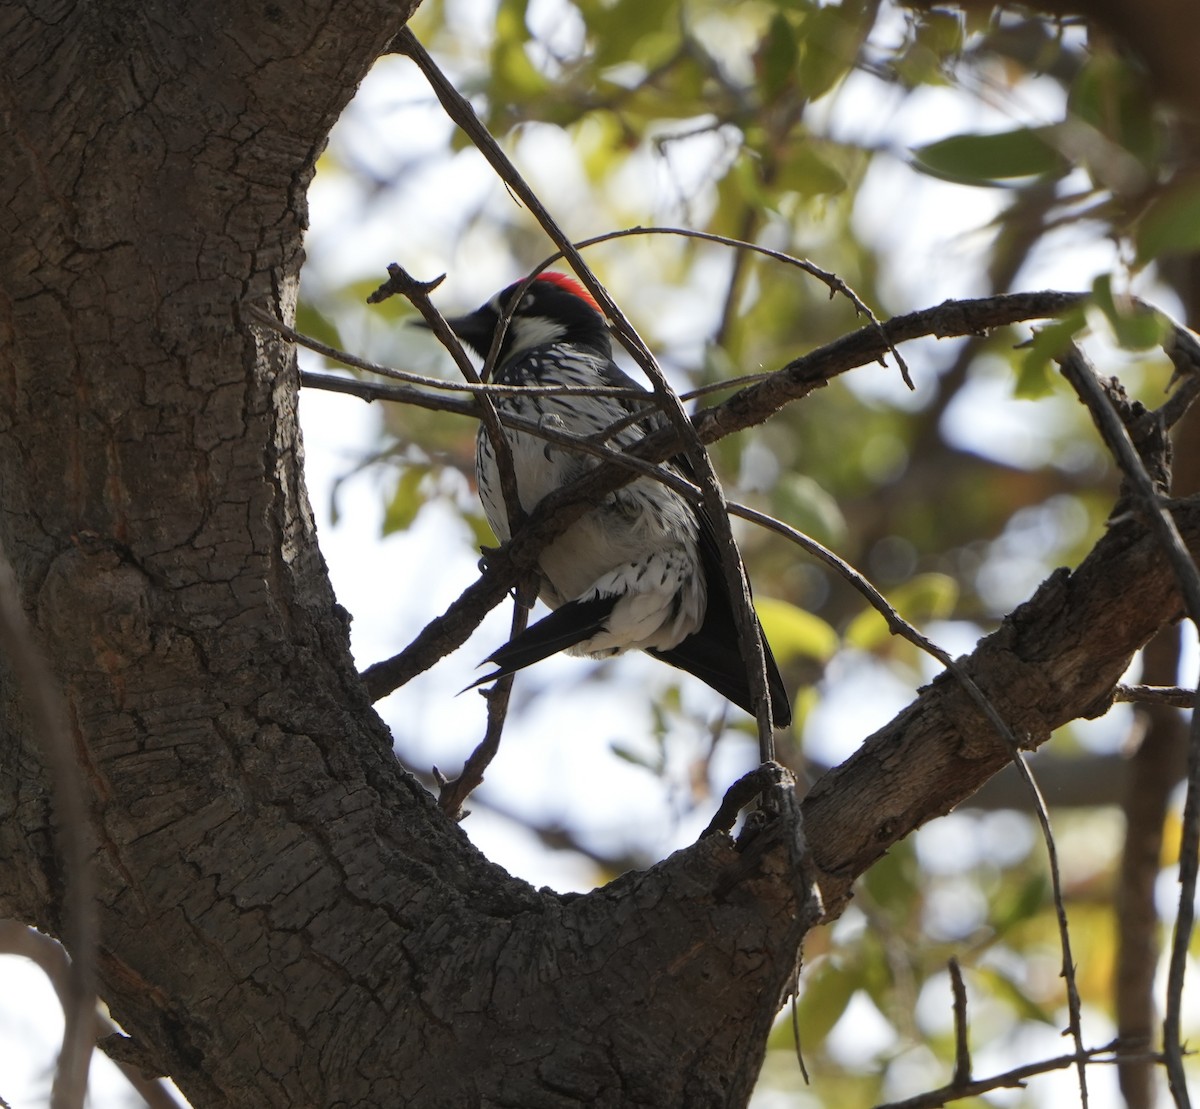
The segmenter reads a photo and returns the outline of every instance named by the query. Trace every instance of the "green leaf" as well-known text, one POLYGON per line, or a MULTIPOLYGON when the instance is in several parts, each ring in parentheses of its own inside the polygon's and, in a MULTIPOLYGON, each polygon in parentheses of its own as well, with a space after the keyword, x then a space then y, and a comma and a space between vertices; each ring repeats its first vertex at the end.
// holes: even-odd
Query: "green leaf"
POLYGON ((819 99, 847 74, 857 55, 860 30, 853 17, 837 5, 828 5, 811 12, 805 19, 798 37, 803 47, 797 70, 798 84, 809 101, 819 99))
POLYGON ((1045 908, 1050 896, 1048 880, 1040 872, 1029 875, 1017 885, 1016 875, 1000 889, 989 917, 992 926, 1001 937, 1015 926, 1026 923, 1045 908))
POLYGON ((1029 998, 1011 977, 991 967, 976 967, 973 973, 979 983, 988 987, 993 995, 1007 1002, 1023 1019, 1036 1021, 1054 1027, 1059 1025, 1055 1015, 1029 998))
POLYGON ((1060 320, 1035 330, 1031 342, 1025 346, 1025 352, 1014 388, 1014 396, 1025 399, 1037 399, 1051 392, 1053 384, 1050 367, 1052 362, 1065 351, 1067 346, 1087 326, 1084 308, 1076 308, 1060 320))
POLYGON ((962 13, 933 8, 919 13, 916 30, 916 41, 939 58, 956 55, 962 52, 964 36, 964 22, 962 13))
POLYGON ((825 662, 838 650, 839 638, 836 631, 825 621, 799 607, 775 598, 761 598, 755 605, 765 633, 778 662, 785 664, 792 659, 805 658, 825 662))
POLYGON ((1164 256, 1187 253, 1200 249, 1200 183, 1193 181, 1160 194, 1149 206, 1138 223, 1135 233, 1138 263, 1144 265, 1150 261, 1164 256))
POLYGON ((415 519, 426 499, 421 490, 421 483, 430 469, 425 466, 409 466, 404 469, 399 478, 387 505, 382 526, 382 534, 387 535, 408 529, 415 519))
POLYGON ((815 480, 802 474, 790 473, 781 478, 774 491, 772 500, 775 514, 786 523, 827 545, 836 545, 846 538, 847 525, 837 500, 815 480))
POLYGON ((619 741, 613 741, 609 746, 612 754, 623 761, 656 774, 662 774, 663 767, 661 758, 639 751, 619 741))
POLYGON ((1160 347, 1171 324, 1162 314, 1137 306, 1127 297, 1114 295, 1111 274, 1102 274, 1094 280, 1092 293, 1094 302, 1103 314, 1117 343, 1124 349, 1137 351, 1160 347))
POLYGON ((485 515, 480 512, 465 512, 462 517, 471 531, 475 546, 480 548, 485 547, 495 547, 499 545, 499 541, 485 515))
POLYGON ((1069 167, 1067 161, 1047 140, 1048 128, 1021 128, 989 134, 965 133, 950 137, 913 149, 913 166, 931 176, 966 185, 995 187, 1010 180, 1064 173, 1069 167))
POLYGON ((679 47, 679 37, 672 14, 675 0, 619 0, 609 5, 600 5, 588 16, 589 40, 594 46, 593 64, 601 68, 632 61, 652 67, 673 54, 679 47))
POLYGON ((802 1048, 807 1051, 822 1043, 842 1015, 861 983, 834 959, 827 959, 813 972, 802 976, 802 992, 797 1003, 797 1014, 802 1048))
MULTIPOLYGON (((1125 59, 1108 52, 1098 52, 1089 58, 1071 85, 1068 96, 1068 111, 1071 116, 1093 128, 1119 148, 1133 155, 1148 170, 1155 173, 1162 154, 1163 130, 1155 116, 1154 101, 1144 75, 1125 59)), ((1104 173, 1104 166, 1092 164, 1088 167, 1097 181, 1104 181, 1113 175, 1104 173)), ((1097 157, 1104 158, 1104 152, 1098 148, 1097 157)))
POLYGON ((328 346, 344 349, 338 328, 335 322, 309 302, 301 298, 297 305, 295 326, 297 331, 328 346))
POLYGON ((767 102, 775 100, 783 91, 794 83, 799 55, 795 32, 789 20, 777 10, 759 44, 755 60, 759 78, 759 86, 762 97, 767 102))
POLYGON ((835 195, 844 191, 848 185, 844 175, 814 149, 811 144, 806 143, 796 147, 778 166, 773 183, 782 191, 791 191, 806 196, 835 195))

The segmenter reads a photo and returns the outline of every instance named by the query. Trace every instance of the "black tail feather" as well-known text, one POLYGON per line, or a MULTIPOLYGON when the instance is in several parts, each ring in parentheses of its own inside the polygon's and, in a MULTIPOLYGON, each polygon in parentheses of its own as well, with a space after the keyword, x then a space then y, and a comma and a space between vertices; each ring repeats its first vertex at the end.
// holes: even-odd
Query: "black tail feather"
POLYGON ((534 624, 488 657, 485 661, 495 663, 498 668, 466 687, 472 688, 517 671, 587 640, 602 630, 618 599, 614 596, 567 602, 534 624))
MULTIPOLYGON (((702 531, 700 553, 709 585, 708 601, 702 627, 669 651, 649 650, 649 654, 700 679, 736 705, 755 715, 745 664, 739 645, 729 594, 725 591, 716 545, 702 531)), ((566 602, 485 659, 497 667, 467 687, 472 688, 508 675, 582 642, 602 631, 619 598, 612 596, 566 602)), ((773 722, 776 727, 789 727, 792 716, 787 690, 760 624, 757 629, 763 645, 773 722)))
MULTIPOLYGON (((705 625, 674 648, 664 651, 652 650, 648 652, 664 662, 694 675, 723 696, 752 715, 754 710, 744 659, 737 645, 736 632, 731 623, 724 635, 715 634, 706 619, 705 625)), ((788 695, 773 655, 760 627, 759 631, 764 650, 773 723, 775 727, 788 727, 792 718, 788 695)))
MULTIPOLYGON (((670 650, 649 652, 667 663, 694 675, 750 714, 755 715, 746 668, 746 663, 739 646, 731 598, 725 584, 721 554, 711 522, 706 512, 698 510, 699 529, 698 546, 702 570, 708 586, 708 596, 704 619, 701 628, 670 650)), ((755 623, 763 649, 773 725, 786 728, 792 721, 792 713, 787 690, 761 625, 756 618, 755 623)), ((682 469, 691 475, 690 463, 677 461, 682 469)))

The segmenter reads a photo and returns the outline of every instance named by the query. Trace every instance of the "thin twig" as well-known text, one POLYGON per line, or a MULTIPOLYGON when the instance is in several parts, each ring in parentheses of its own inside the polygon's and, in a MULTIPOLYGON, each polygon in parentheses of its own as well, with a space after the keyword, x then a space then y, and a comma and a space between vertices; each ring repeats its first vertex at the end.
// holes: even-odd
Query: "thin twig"
MULTIPOLYGON (((515 672, 501 677, 489 688, 480 692, 487 702, 488 709, 485 736, 466 761, 459 776, 446 782, 434 771, 440 786, 438 800, 443 811, 454 820, 461 820, 467 815, 462 807, 467 798, 484 781, 484 773, 497 753, 507 714, 515 672)), ((525 630, 530 610, 536 598, 536 580, 528 577, 518 589, 514 602, 510 639, 514 639, 525 630)))
POLYGON ((34 724, 51 777, 54 802, 55 833, 65 873, 62 936, 71 958, 63 1006, 66 1025, 51 1094, 51 1109, 81 1109, 86 1096, 89 1065, 94 1044, 96 1007, 95 958, 97 932, 90 818, 85 789, 63 701, 54 678, 34 640, 23 608, 16 576, 4 552, 0 548, 0 653, 12 668, 34 724))
MULTIPOLYGON (((603 397, 634 399, 647 395, 644 389, 620 388, 600 386, 532 385, 511 386, 479 381, 452 381, 406 371, 364 359, 351 353, 324 343, 289 326, 256 305, 244 305, 244 311, 264 325, 295 344, 350 367, 398 381, 440 392, 453 392, 495 396, 529 395, 603 397)), ((723 382, 712 383, 684 395, 685 399, 759 380, 767 375, 759 374, 723 382)), ((478 408, 472 407, 463 411, 477 418, 481 415, 478 408)))
MULTIPOLYGON (((841 294, 849 300, 859 315, 865 316, 885 341, 887 351, 895 357, 904 382, 910 390, 915 389, 907 364, 895 346, 889 342, 880 320, 856 292, 836 273, 824 270, 808 260, 746 240, 714 233, 684 228, 652 226, 627 228, 604 233, 575 243, 575 248, 579 250, 614 240, 634 236, 667 235, 694 239, 731 247, 739 251, 756 253, 778 262, 798 268, 819 280, 829 288, 831 295, 841 294)), ((542 261, 539 268, 544 268, 565 255, 559 252, 542 261)))
MULTIPOLYGON (((387 266, 389 279, 367 298, 368 303, 378 303, 393 295, 402 295, 417 308, 433 333, 452 356, 465 379, 473 385, 481 385, 482 381, 456 335, 428 296, 442 282, 443 276, 427 282, 417 281, 395 262, 387 266)), ((495 404, 486 393, 477 397, 483 428, 493 446, 510 535, 514 534, 526 516, 519 498, 510 444, 502 429, 495 404)))
MULTIPOLYGON (((1073 1066, 1083 1066, 1096 1062, 1110 1063, 1116 1060, 1097 1058, 1115 1052, 1119 1046, 1117 1040, 1106 1045, 1023 1065, 987 1078, 974 1080, 965 1084, 952 1084, 903 1100, 881 1104, 875 1109, 939 1109, 952 1101, 978 1096, 996 1090, 1024 1087, 1028 1078, 1073 1066)), ((1147 1058, 1160 1060, 1161 1056, 1147 1054, 1147 1058)))
POLYGON ((1113 692, 1113 702, 1130 703, 1154 704, 1183 709, 1194 708, 1196 693, 1195 689, 1180 687, 1166 687, 1142 685, 1118 685, 1113 692))
MULTIPOLYGON (((1062 371, 1090 412, 1109 451, 1116 460, 1149 528, 1155 533, 1174 571, 1188 618, 1200 630, 1200 573, 1163 501, 1163 493, 1151 477, 1120 416, 1083 353, 1073 344, 1061 360, 1062 371)), ((1182 997, 1187 965, 1187 955, 1194 923, 1194 906, 1200 857, 1200 712, 1200 688, 1194 698, 1189 744, 1187 786, 1181 832, 1179 875, 1180 893, 1169 964, 1166 1009, 1163 1029, 1165 1058, 1169 1085, 1177 1109, 1189 1109, 1191 1102, 1184 1070, 1181 1034, 1182 997)))
POLYGON ((952 989, 955 1036, 955 1065, 951 1085, 957 1087, 963 1086, 971 1082, 972 1068, 969 1043, 969 1028, 967 1016, 967 994, 960 966, 956 958, 949 958, 948 967, 952 989))

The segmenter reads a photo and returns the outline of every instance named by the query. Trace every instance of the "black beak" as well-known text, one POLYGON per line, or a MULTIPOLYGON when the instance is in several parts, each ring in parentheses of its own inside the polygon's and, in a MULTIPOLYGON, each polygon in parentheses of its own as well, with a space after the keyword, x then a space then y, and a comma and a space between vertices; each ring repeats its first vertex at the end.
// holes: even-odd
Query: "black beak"
MULTIPOLYGON (((446 317, 445 321, 458 338, 480 357, 485 357, 491 345, 496 322, 491 312, 477 311, 468 315, 457 317, 446 317)), ((428 324, 422 319, 416 325, 428 328, 428 324)))

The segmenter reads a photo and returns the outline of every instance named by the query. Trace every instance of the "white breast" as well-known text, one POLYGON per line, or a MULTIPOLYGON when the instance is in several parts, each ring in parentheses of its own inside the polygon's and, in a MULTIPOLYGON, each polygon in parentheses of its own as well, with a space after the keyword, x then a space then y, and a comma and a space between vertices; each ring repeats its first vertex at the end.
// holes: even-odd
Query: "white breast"
MULTIPOLYGON (((612 655, 633 648, 670 649, 701 626, 708 598, 697 549, 698 521, 688 504, 677 494, 649 478, 640 478, 612 494, 544 549, 539 562, 543 577, 542 597, 553 609, 572 599, 614 596, 620 598, 603 632, 573 649, 572 653, 612 655)), ((553 446, 531 434, 508 431, 517 486, 523 510, 531 512, 544 497, 596 465, 595 458, 553 446)), ((525 419, 549 421, 576 434, 594 435, 626 412, 622 406, 588 398, 506 397, 499 403, 525 419)), ((481 496, 489 522, 502 542, 510 537, 494 453, 482 428, 477 443, 477 467, 481 496)), ((628 429, 614 438, 624 447, 642 437, 638 429, 628 429)))

